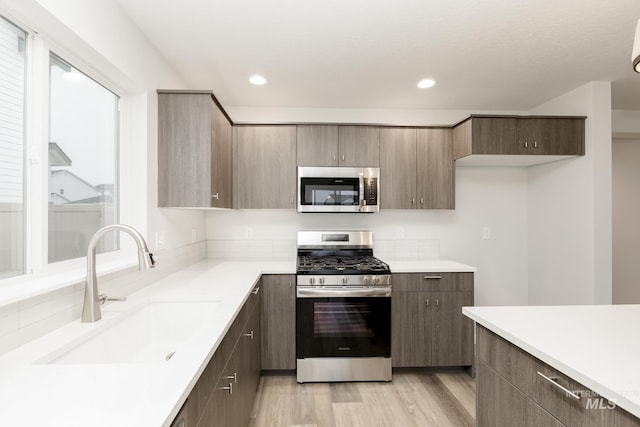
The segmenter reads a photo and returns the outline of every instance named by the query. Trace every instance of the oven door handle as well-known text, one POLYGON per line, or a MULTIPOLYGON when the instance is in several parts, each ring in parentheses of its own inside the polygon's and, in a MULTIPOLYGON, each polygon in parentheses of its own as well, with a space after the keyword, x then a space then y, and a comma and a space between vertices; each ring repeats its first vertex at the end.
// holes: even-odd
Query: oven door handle
POLYGON ((391 287, 375 287, 359 288, 343 287, 334 289, 328 288, 302 287, 297 287, 297 291, 296 294, 298 298, 338 297, 391 297, 391 287))

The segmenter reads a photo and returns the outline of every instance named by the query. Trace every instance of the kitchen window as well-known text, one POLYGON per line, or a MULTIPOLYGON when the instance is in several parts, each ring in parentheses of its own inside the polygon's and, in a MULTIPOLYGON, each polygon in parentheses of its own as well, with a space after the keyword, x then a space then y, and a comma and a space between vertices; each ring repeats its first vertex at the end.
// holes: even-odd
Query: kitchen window
MULTIPOLYGON (((118 215, 117 157, 118 137, 119 97, 55 54, 51 53, 49 69, 49 144, 48 179, 49 192, 48 203, 48 262, 52 263, 85 256, 89 240, 98 229, 106 225, 117 223, 118 215)), ((119 249, 118 233, 111 233, 100 240, 96 252, 103 253, 119 249)))
POLYGON ((24 167, 25 159, 25 118, 26 64, 26 32, 0 16, 0 280, 25 273, 25 173, 24 167))
MULTIPOLYGON (((89 240, 100 227, 120 222, 119 166, 120 162, 120 95, 104 82, 105 78, 68 52, 48 41, 24 25, 18 25, 0 14, 0 286, 26 283, 33 279, 60 273, 67 274, 60 283, 75 279, 83 268, 89 240)), ((101 253, 110 252, 107 259, 119 265, 122 252, 118 234, 111 233, 102 238, 96 252, 101 253)))

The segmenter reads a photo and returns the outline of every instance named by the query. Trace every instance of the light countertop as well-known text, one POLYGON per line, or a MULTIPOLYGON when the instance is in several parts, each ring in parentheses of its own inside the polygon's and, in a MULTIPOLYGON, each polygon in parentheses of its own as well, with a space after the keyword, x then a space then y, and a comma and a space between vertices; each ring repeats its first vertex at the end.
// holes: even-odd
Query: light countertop
MULTIPOLYGON (((127 302, 111 302, 102 307, 103 320, 83 325, 79 319, 22 346, 0 357, 0 412, 3 425, 28 426, 40 425, 74 427, 113 427, 149 427, 169 426, 222 340, 261 274, 295 274, 295 259, 288 262, 259 261, 245 262, 226 262, 206 260, 186 268, 128 297, 127 302), (71 364, 49 364, 51 354, 62 348, 69 347, 119 321, 126 313, 151 301, 180 300, 189 301, 215 300, 221 302, 214 320, 201 330, 197 344, 184 351, 178 351, 168 363, 71 364)), ((475 268, 444 260, 434 261, 396 261, 389 263, 393 272, 420 272, 475 271, 475 268)))
POLYGON ((389 266, 393 274, 394 273, 413 273, 411 272, 422 273, 451 272, 475 272, 477 268, 454 261, 448 260, 384 260, 389 266))
POLYGON ((539 359, 596 392, 636 416, 640 418, 640 373, 638 366, 640 351, 640 305, 595 305, 591 306, 536 306, 514 307, 464 307, 463 313, 478 323, 539 359))

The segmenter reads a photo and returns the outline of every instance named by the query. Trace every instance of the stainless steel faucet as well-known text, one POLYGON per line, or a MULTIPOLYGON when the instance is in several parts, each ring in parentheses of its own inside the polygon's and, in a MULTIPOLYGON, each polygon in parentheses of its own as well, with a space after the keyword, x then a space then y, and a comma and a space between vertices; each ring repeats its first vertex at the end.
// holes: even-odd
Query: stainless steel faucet
POLYGON ((144 239, 140 233, 132 227, 122 224, 115 224, 106 226, 98 230, 89 241, 87 255, 87 274, 81 323, 87 323, 94 322, 101 319, 100 301, 97 286, 96 263, 96 246, 101 237, 110 231, 124 231, 133 237, 137 244, 138 250, 139 266, 140 270, 145 269, 153 268, 155 263, 153 256, 150 252, 144 239))

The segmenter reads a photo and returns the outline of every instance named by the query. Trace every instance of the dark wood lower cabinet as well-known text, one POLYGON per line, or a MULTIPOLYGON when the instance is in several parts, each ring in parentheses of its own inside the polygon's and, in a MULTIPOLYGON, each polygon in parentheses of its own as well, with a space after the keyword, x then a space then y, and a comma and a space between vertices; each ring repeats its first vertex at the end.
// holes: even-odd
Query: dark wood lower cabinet
POLYGON ((249 419, 257 391, 257 387, 260 375, 260 289, 258 285, 232 324, 213 357, 196 383, 185 404, 174 421, 175 427, 246 427, 249 423, 249 419))
POLYGON ((476 332, 476 407, 478 427, 492 426, 569 426, 592 427, 614 426, 619 427, 640 427, 639 419, 571 378, 483 327, 478 325, 476 332), (572 395, 558 387, 559 385, 570 391, 572 395))
POLYGON ((473 306, 473 273, 401 273, 393 275, 392 318, 392 362, 394 367, 471 366, 474 360, 473 351, 473 324, 471 320, 462 315, 462 306, 473 306))
POLYGON ((296 350, 295 346, 296 334, 295 328, 296 290, 295 275, 262 275, 261 322, 261 369, 266 370, 294 370, 296 366, 296 350))

